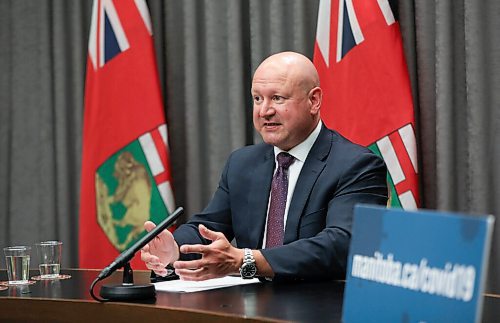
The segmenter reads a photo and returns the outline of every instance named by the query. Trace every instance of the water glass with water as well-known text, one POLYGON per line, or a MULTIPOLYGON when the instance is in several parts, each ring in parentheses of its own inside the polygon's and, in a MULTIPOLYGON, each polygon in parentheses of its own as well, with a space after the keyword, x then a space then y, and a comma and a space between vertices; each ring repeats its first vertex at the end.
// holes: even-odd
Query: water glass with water
POLYGON ((8 281, 9 285, 21 285, 29 283, 29 271, 30 255, 31 247, 27 246, 14 246, 10 247, 3 248, 6 259, 8 281))
POLYGON ((40 278, 45 279, 55 279, 59 277, 60 273, 61 258, 62 248, 62 242, 58 241, 44 241, 35 244, 37 251, 39 262, 40 278))

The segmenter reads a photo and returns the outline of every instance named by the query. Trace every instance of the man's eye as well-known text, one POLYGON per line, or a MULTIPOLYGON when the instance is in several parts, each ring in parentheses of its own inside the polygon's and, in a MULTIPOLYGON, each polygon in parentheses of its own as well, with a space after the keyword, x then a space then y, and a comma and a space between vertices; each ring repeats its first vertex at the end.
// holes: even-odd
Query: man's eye
POLYGON ((257 103, 261 101, 262 100, 260 96, 253 96, 253 101, 257 103))
POLYGON ((284 97, 278 95, 274 95, 272 98, 273 101, 280 102, 284 100, 284 97))

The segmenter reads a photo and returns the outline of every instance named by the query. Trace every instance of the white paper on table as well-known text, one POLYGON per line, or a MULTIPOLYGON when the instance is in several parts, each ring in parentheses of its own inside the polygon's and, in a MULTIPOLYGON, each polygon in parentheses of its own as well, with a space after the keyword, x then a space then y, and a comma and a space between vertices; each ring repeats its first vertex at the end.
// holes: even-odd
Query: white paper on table
POLYGON ((260 283, 259 279, 256 278, 252 279, 242 279, 241 277, 233 276, 227 276, 225 277, 212 279, 201 281, 192 281, 176 280, 166 281, 154 283, 156 291, 179 292, 183 292, 187 293, 213 289, 229 287, 233 286, 260 283))

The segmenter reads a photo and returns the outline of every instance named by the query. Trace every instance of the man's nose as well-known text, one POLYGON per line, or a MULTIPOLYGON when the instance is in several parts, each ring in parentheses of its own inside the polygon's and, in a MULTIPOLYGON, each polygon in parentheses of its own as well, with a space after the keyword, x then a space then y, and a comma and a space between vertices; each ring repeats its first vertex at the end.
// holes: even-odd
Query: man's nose
POLYGON ((275 113, 275 109, 274 108, 271 100, 264 100, 260 106, 259 115, 261 117, 267 117, 272 115, 275 113))

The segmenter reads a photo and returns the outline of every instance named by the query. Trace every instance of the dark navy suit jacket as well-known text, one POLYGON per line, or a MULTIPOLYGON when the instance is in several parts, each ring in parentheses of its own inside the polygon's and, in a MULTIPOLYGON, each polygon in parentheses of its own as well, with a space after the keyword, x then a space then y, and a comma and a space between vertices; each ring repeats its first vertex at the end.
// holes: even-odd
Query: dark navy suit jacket
MULTIPOLYGON (((383 160, 364 147, 352 143, 337 133, 323 126, 300 172, 290 205, 285 229, 284 246, 260 250, 275 272, 275 280, 286 279, 321 279, 344 278, 346 269, 351 232, 354 204, 363 203, 386 205, 387 199, 386 168, 383 160)), ((193 216, 188 223, 181 226, 173 233, 178 244, 211 243, 200 236, 197 227, 201 223, 210 229, 224 233, 230 242, 234 237, 238 248, 261 249, 271 184, 275 164, 273 146, 263 143, 239 149, 232 153, 226 163, 217 189, 212 199, 202 213, 193 216)), ((186 255, 181 255, 182 259, 193 259, 186 255)))

